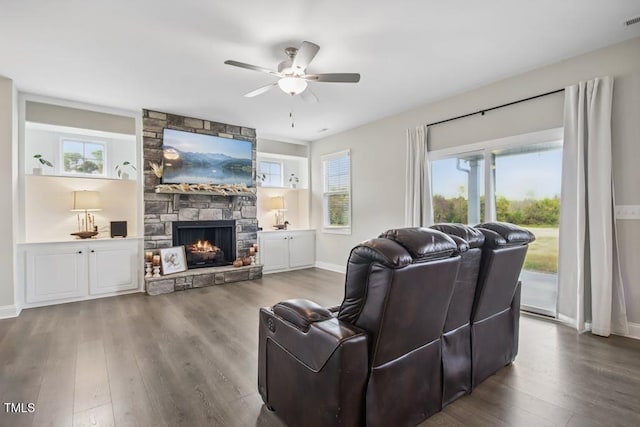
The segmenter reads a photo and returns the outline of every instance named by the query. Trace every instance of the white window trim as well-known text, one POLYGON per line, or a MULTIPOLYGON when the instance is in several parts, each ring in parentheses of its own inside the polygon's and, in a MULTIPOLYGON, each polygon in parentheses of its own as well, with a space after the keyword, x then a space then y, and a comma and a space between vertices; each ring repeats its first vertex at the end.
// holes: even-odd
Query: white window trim
MULTIPOLYGON (((485 184, 484 195, 494 194, 495 185, 492 174, 489 160, 492 152, 498 149, 505 148, 513 148, 522 147, 533 144, 557 141, 563 139, 563 127, 546 130, 469 144, 437 150, 429 151, 429 158, 431 162, 445 159, 462 155, 481 155, 484 160, 484 180, 485 184)), ((493 197, 485 197, 485 222, 496 221, 496 212, 495 201, 493 197)))
POLYGON ((85 177, 91 177, 95 178, 100 177, 102 178, 109 177, 108 155, 109 145, 106 141, 87 139, 80 137, 75 137, 64 136, 60 137, 59 148, 60 174, 64 176, 85 177), (91 174, 71 172, 66 172, 64 166, 64 142, 66 141, 95 144, 103 146, 103 174, 91 174))
POLYGON ((261 173, 259 167, 261 162, 262 163, 270 163, 279 164, 280 166, 280 174, 279 185, 275 186, 268 185, 264 185, 264 181, 261 185, 265 188, 283 188, 284 186, 284 162, 279 160, 271 159, 263 159, 258 161, 258 174, 261 173))
MULTIPOLYGON (((352 223, 352 167, 350 149, 340 151, 321 156, 322 180, 322 214, 323 222, 322 233, 333 234, 351 235, 352 223), (326 191, 325 161, 337 159, 346 156, 349 160, 349 184, 347 192, 349 196, 349 214, 348 216, 349 226, 334 226, 327 224, 327 216, 328 212, 327 199, 326 194, 332 194, 326 191)), ((336 194, 344 192, 332 192, 336 194)))

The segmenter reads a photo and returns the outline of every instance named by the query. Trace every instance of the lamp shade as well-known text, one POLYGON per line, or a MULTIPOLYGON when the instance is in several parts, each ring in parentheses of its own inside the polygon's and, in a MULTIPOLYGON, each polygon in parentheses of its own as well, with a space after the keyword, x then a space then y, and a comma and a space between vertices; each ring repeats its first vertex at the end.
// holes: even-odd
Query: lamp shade
POLYGON ((72 211, 96 211, 100 210, 99 191, 90 191, 84 190, 82 191, 73 191, 73 204, 72 211))
POLYGON ((285 92, 291 95, 295 95, 301 93, 306 89, 308 84, 306 80, 296 77, 282 77, 278 82, 279 87, 285 92))
POLYGON ((276 196, 278 197, 271 197, 269 203, 269 205, 270 209, 277 210, 284 210, 284 197, 280 196, 276 196))

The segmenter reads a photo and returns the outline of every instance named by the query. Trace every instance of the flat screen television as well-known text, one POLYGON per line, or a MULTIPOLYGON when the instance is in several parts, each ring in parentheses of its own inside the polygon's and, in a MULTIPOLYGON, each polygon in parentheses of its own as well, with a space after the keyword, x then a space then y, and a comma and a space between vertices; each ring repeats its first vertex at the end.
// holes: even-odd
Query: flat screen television
POLYGON ((165 128, 163 132, 163 157, 164 169, 162 182, 168 184, 175 183, 198 184, 241 184, 252 185, 252 143, 247 141, 233 139, 176 130, 165 128))

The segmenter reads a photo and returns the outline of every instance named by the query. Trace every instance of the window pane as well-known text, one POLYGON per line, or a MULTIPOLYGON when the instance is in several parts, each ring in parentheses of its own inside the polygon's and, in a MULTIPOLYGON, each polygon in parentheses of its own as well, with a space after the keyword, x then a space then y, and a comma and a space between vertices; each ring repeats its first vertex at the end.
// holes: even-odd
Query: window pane
POLYGON ((344 191, 348 190, 350 178, 349 167, 349 157, 347 156, 325 161, 326 187, 326 191, 332 192, 337 191, 344 191))
POLYGON ((282 186, 282 167, 281 163, 277 162, 261 161, 258 167, 258 175, 264 175, 264 178, 261 184, 266 187, 278 187, 282 186))
POLYGON ((349 198, 348 194, 329 194, 327 203, 328 207, 328 225, 335 226, 349 226, 349 198))
POLYGON ((76 173, 104 175, 104 144, 79 141, 64 140, 63 143, 63 162, 64 172, 69 173, 76 173))
POLYGON ((460 223, 474 225, 484 220, 484 161, 481 155, 470 154, 431 162, 432 172, 434 219, 435 223, 446 222, 460 223))
POLYGON ((350 157, 348 153, 342 154, 335 154, 323 160, 324 209, 324 225, 328 227, 345 227, 341 230, 349 231, 351 214, 350 211, 350 157))
POLYGON ((536 240, 529 246, 522 274, 522 304, 544 314, 555 315, 557 290, 558 245, 562 155, 561 142, 532 145, 515 149, 493 151, 496 216, 496 220, 513 223, 528 229, 536 235, 536 240))

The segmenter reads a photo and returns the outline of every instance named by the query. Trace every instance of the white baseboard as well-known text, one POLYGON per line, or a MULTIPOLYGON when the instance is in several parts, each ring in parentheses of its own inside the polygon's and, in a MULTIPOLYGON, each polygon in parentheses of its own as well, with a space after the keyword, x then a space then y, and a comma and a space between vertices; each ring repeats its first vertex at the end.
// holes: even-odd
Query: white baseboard
POLYGON ((5 306, 0 306, 0 319, 11 318, 19 316, 21 309, 13 305, 7 305, 5 306))
POLYGON ((628 334, 621 335, 629 338, 638 339, 640 340, 640 324, 636 323, 628 322, 628 330, 629 330, 628 334))
POLYGON ((317 268, 318 268, 335 272, 345 274, 346 272, 346 266, 335 264, 316 261, 315 266, 317 268))
MULTIPOLYGON (((640 339, 640 324, 631 322, 628 322, 628 332, 627 334, 616 331, 612 331, 611 334, 615 335, 622 336, 634 339, 640 339)), ((562 315, 558 315, 558 320, 562 323, 570 327, 575 329, 575 319, 562 315)), ((587 322, 585 325, 586 331, 591 331, 592 327, 591 323, 587 322)))

